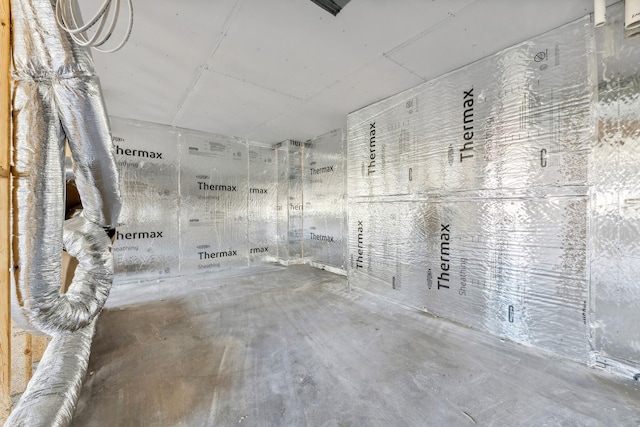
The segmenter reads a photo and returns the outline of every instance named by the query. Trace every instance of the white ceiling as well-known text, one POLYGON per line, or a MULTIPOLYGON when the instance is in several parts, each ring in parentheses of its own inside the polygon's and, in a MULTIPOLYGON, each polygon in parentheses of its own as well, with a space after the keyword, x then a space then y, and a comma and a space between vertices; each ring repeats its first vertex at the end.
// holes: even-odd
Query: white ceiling
POLYGON ((305 140, 345 125, 348 113, 592 12, 594 0, 352 0, 335 18, 308 0, 133 0, 135 11, 134 31, 129 42, 119 53, 94 55, 108 110, 111 115, 273 143, 286 139, 305 140))

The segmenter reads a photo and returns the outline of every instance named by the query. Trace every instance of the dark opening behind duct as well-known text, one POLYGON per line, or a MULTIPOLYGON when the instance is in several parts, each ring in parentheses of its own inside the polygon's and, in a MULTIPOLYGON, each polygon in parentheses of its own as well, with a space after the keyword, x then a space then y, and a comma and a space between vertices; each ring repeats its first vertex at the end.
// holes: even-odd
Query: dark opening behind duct
POLYGON ((335 16, 345 7, 350 0, 311 0, 311 1, 325 10, 335 16))

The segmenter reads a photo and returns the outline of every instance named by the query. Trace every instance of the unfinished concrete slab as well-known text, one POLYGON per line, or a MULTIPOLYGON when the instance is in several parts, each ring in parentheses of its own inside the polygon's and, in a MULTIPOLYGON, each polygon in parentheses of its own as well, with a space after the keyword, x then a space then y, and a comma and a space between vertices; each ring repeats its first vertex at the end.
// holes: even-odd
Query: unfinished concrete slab
POLYGON ((218 277, 205 276, 148 285, 136 284, 116 287, 99 321, 93 345, 88 375, 74 418, 74 426, 355 426, 552 425, 579 426, 640 426, 640 383, 609 377, 578 364, 548 356, 519 345, 400 306, 348 286, 344 277, 306 266, 246 271, 218 277))

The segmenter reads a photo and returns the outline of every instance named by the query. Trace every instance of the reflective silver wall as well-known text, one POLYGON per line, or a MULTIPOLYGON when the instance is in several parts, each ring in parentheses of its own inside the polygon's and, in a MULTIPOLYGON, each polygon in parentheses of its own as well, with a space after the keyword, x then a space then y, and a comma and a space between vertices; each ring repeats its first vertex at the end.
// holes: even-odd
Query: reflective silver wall
POLYGON ((277 158, 278 175, 277 194, 277 226, 279 239, 278 250, 279 262, 288 265, 304 263, 346 274, 346 203, 346 162, 343 129, 337 129, 305 142, 289 140, 278 144, 274 147, 277 158))
POLYGON ((113 130, 125 204, 115 248, 119 278, 150 278, 238 267, 260 262, 307 263, 339 271, 347 269, 350 283, 385 297, 506 338, 627 375, 640 371, 640 339, 636 326, 640 321, 640 185, 640 37, 624 38, 621 3, 608 8, 609 25, 596 29, 587 17, 503 51, 349 115, 346 138, 339 129, 306 142, 285 141, 273 147, 227 137, 184 131, 113 119, 113 130))
POLYGON ((242 267, 255 263, 277 261, 277 159, 273 148, 263 144, 217 135, 180 130, 164 126, 112 118, 112 129, 124 203, 114 247, 116 262, 117 282, 216 271, 227 268, 242 267))
POLYGON ((342 130, 333 131, 307 142, 285 141, 273 147, 255 142, 122 119, 112 118, 113 140, 119 169, 124 203, 115 245, 117 281, 158 278, 240 267, 267 262, 279 262, 284 264, 311 263, 321 267, 343 271, 346 248, 344 135, 342 130))
POLYGON ((346 216, 345 193, 346 187, 344 137, 342 129, 338 129, 320 136, 309 141, 304 145, 303 176, 304 215, 303 222, 304 246, 303 244, 305 262, 319 267, 345 271, 346 226, 345 221, 346 216))
POLYGON ((624 16, 622 4, 607 9, 608 26, 594 30, 596 54, 592 66, 598 82, 593 109, 596 120, 591 147, 589 174, 590 193, 589 234, 590 292, 589 340, 591 351, 591 363, 605 369, 617 369, 631 376, 640 372, 640 310, 640 36, 626 38, 623 28, 624 16))
POLYGON ((608 9, 609 24, 597 30, 587 17, 520 44, 348 115, 348 208, 349 216, 348 271, 350 284, 368 289, 385 297, 508 339, 625 374, 640 372, 640 338, 636 326, 640 321, 640 185, 640 37, 624 38, 621 3, 608 9))

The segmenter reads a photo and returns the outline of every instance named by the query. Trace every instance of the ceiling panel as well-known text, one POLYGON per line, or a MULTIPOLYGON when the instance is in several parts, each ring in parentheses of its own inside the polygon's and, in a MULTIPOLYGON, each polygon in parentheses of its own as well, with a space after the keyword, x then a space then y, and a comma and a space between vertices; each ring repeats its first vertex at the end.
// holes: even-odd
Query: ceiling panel
POLYGON ((243 4, 238 16, 209 65, 213 70, 237 77, 300 99, 307 99, 346 75, 353 72, 395 46, 450 17, 452 13, 469 4, 473 0, 433 1, 405 1, 400 9, 397 2, 367 1, 353 1, 335 18, 309 1, 293 0, 265 1, 247 0, 243 4))
POLYGON ((447 24, 450 19, 477 0, 403 0, 399 1, 377 0, 352 0, 337 17, 342 29, 345 30, 345 42, 351 44, 356 48, 370 51, 376 56, 388 51, 436 27, 447 24))
POLYGON ((363 66, 356 71, 344 77, 333 85, 309 100, 311 104, 331 110, 335 110, 344 115, 380 100, 415 86, 425 81, 418 76, 408 71, 389 59, 381 56, 375 60, 363 66))
MULTIPOLYGON (((101 79, 106 102, 110 113, 119 116, 166 124, 170 124, 175 113, 190 86, 199 67, 206 62, 212 51, 220 42, 225 25, 232 12, 237 0, 217 0, 213 2, 202 0, 175 1, 167 0, 134 1, 135 14, 134 29, 127 45, 120 51, 110 54, 94 53, 97 71, 101 79)), ((85 14, 96 9, 83 5, 85 14)))
POLYGON ((301 106, 302 102, 268 89, 262 88, 241 80, 210 71, 205 71, 193 90, 189 101, 175 121, 175 125, 179 127, 233 136, 244 137, 252 129, 282 113, 296 104, 301 106))
POLYGON ((501 0, 479 0, 458 13, 445 25, 439 26, 408 43, 388 53, 389 58, 426 79, 431 79, 540 34, 586 15, 592 10, 593 2, 582 0, 547 0, 525 1, 501 0))
POLYGON ((306 103, 289 109, 284 113, 261 125, 245 135, 249 139, 268 142, 278 142, 287 139, 293 139, 303 141, 310 139, 337 128, 346 127, 346 115, 336 110, 334 110, 306 103))
POLYGON ((333 17, 309 1, 300 1, 292 2, 282 1, 270 2, 249 0, 244 3, 237 19, 213 59, 208 65, 214 70, 303 100, 333 82, 335 77, 358 65, 361 58, 352 56, 352 52, 341 44, 333 17))
MULTIPOLYGON (((134 2, 136 13, 132 38, 122 51, 109 55, 95 54, 97 69, 102 81, 106 104, 110 113, 117 116, 272 142, 289 138, 305 140, 343 125, 347 113, 481 58, 591 12, 594 0, 401 0, 352 0, 335 18, 307 0, 155 0, 134 2)), ((84 0, 95 9, 102 0, 84 0)))
POLYGON ((423 80, 382 56, 377 59, 365 65, 358 70, 346 76, 307 101, 290 107, 286 107, 284 112, 253 129, 246 135, 248 138, 273 143, 288 139, 295 139, 305 141, 328 131, 345 126, 347 114, 354 110, 420 84, 423 80))

